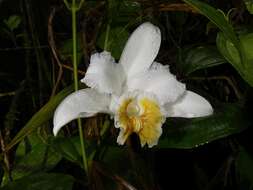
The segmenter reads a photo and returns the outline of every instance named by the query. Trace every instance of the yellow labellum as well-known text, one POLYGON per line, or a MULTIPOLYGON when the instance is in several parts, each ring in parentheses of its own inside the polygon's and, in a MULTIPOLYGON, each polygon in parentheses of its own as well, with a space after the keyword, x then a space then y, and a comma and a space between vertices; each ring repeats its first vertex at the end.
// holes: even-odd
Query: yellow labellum
POLYGON ((139 134, 141 144, 143 147, 146 143, 150 146, 156 145, 162 131, 161 126, 164 120, 164 118, 161 112, 160 107, 156 101, 146 97, 137 100, 134 98, 129 98, 123 101, 118 111, 119 115, 119 120, 118 120, 120 127, 124 129, 124 133, 122 136, 124 142, 132 132, 139 134))

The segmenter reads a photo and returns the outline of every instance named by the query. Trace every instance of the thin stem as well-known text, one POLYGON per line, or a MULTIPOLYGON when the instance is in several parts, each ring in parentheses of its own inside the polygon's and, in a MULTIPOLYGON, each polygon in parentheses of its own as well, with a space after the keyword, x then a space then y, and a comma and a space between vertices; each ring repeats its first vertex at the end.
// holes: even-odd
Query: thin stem
POLYGON ((16 94, 15 91, 10 91, 12 92, 8 92, 0 93, 0 99, 1 97, 10 96, 14 96, 16 94))
POLYGON ((106 28, 106 32, 104 44, 104 50, 108 50, 108 43, 109 37, 110 27, 110 23, 108 23, 106 28))
POLYGON ((77 8, 77 10, 78 12, 81 8, 84 2, 84 0, 81 0, 77 8))
MULTIPOLYGON (((56 12, 56 8, 53 8, 50 14, 48 21, 48 41, 53 55, 55 60, 56 60, 57 65, 59 68, 58 74, 56 82, 53 83, 54 85, 50 98, 51 98, 55 95, 57 88, 60 83, 63 73, 62 65, 59 58, 58 57, 55 43, 53 31, 53 20, 56 12)), ((54 63, 54 60, 51 61, 54 63)), ((53 65, 54 67, 54 64, 53 65)))
MULTIPOLYGON (((73 68, 70 66, 63 64, 62 63, 62 67, 71 71, 73 71, 73 68)), ((85 72, 80 70, 78 70, 78 74, 82 75, 83 77, 85 74, 85 72)))
POLYGON ((88 162, 87 158, 85 145, 84 143, 83 132, 82 127, 82 123, 80 118, 77 119, 78 123, 79 134, 81 146, 82 157, 84 169, 85 170, 87 175, 88 175, 88 162))
POLYGON ((76 92, 78 89, 78 83, 77 66, 77 39, 76 35, 77 37, 76 24, 76 15, 75 0, 72 0, 72 6, 71 10, 72 14, 72 33, 73 53, 72 51, 73 59, 73 66, 74 82, 74 86, 76 92))
MULTIPOLYGON (((76 92, 78 89, 78 77, 77 60, 77 39, 76 22, 76 13, 78 9, 77 9, 75 0, 72 0, 72 5, 71 9, 72 15, 72 29, 73 47, 73 66, 74 82, 74 86, 76 92)), ((78 122, 79 136, 80 138, 81 148, 83 163, 87 176, 88 174, 88 163, 85 148, 83 134, 81 119, 79 117, 78 122)))
POLYGON ((234 83, 229 77, 225 76, 215 76, 211 77, 191 77, 184 80, 223 80, 227 81, 227 82, 231 87, 233 90, 236 96, 239 100, 242 99, 242 95, 241 93, 234 83))
POLYGON ((63 0, 65 5, 67 8, 67 9, 71 10, 71 8, 68 2, 66 1, 68 0, 63 0))

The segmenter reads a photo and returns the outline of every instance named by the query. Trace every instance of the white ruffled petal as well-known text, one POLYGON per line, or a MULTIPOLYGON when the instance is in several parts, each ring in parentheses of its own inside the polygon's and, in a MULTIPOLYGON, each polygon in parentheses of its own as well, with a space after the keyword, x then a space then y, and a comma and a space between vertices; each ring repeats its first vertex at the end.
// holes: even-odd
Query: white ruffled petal
POLYGON ((119 94, 121 91, 122 84, 125 79, 125 75, 123 69, 121 65, 116 63, 114 59, 109 52, 103 51, 105 52, 100 53, 96 53, 92 55, 90 60, 90 64, 87 71, 85 76, 81 81, 88 85, 90 87, 96 89, 100 92, 119 94))
POLYGON ((185 95, 182 96, 178 101, 171 105, 172 104, 166 104, 164 107, 167 112, 167 117, 182 117, 189 118, 206 116, 210 115, 213 113, 213 109, 211 105, 206 99, 199 95, 191 91, 186 91, 185 95))
POLYGON ((172 103, 176 101, 185 91, 185 84, 182 83, 177 80, 175 76, 170 73, 169 68, 168 66, 164 66, 158 63, 154 63, 148 71, 139 73, 132 77, 128 79, 127 83, 127 87, 129 91, 137 90, 141 90, 147 92, 149 92, 156 95, 161 105, 168 103, 172 103))
POLYGON ((64 125, 73 120, 80 117, 89 117, 94 115, 99 112, 105 113, 109 113, 110 96, 106 94, 102 94, 93 89, 88 88, 86 89, 80 90, 71 94, 68 96, 60 103, 55 112, 53 121, 54 125, 53 130, 54 135, 57 135, 58 132, 64 125))
POLYGON ((123 51, 119 62, 123 67, 127 75, 127 76, 131 76, 139 72, 142 72, 148 69, 154 60, 158 53, 160 46, 161 40, 161 36, 159 28, 148 22, 146 22, 138 27, 132 34, 128 40, 126 45, 123 51))

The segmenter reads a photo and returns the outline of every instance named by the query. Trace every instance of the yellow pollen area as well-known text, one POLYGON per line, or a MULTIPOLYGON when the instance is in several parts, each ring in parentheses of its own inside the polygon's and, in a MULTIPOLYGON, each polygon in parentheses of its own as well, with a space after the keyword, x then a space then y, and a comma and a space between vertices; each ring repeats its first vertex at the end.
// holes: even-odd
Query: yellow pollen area
POLYGON ((124 129, 124 134, 122 134, 123 142, 125 142, 125 141, 132 132, 134 132, 138 134, 140 138, 141 144, 143 147, 146 143, 150 146, 153 146, 157 141, 161 134, 161 127, 163 120, 163 116, 160 110, 160 108, 156 101, 146 97, 143 98, 138 100, 138 103, 135 99, 131 98, 124 100, 120 107, 118 111, 119 115, 119 119, 118 121, 120 125, 120 127, 124 129))

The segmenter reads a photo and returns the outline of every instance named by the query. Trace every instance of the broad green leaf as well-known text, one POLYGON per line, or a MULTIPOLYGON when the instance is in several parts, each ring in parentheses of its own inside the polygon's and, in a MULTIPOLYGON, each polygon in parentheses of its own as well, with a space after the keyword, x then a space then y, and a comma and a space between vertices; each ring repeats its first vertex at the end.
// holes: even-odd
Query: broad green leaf
POLYGON ((71 176, 65 174, 51 173, 35 173, 35 174, 28 176, 22 178, 9 183, 5 186, 1 188, 0 189, 1 190, 50 190, 72 190, 72 187, 74 182, 74 178, 71 176))
POLYGON ((219 28, 222 32, 218 34, 217 39, 217 46, 220 51, 228 61, 239 73, 246 82, 253 86, 253 69, 251 55, 252 54, 251 50, 247 50, 248 46, 252 46, 250 42, 252 38, 252 35, 246 36, 241 36, 238 38, 232 26, 221 11, 215 9, 207 4, 197 0, 183 0, 187 3, 192 6, 205 16, 219 28))
POLYGON ((183 55, 182 60, 178 65, 181 70, 183 74, 188 75, 197 70, 204 69, 210 67, 211 67, 225 63, 226 61, 222 55, 218 52, 217 48, 210 46, 200 46, 193 48, 189 48, 183 51, 183 55))
POLYGON ((252 86, 253 86, 253 37, 253 33, 245 34, 240 35, 239 39, 241 44, 244 51, 245 58, 246 62, 245 61, 244 67, 240 67, 240 56, 237 50, 232 42, 225 37, 224 33, 219 32, 217 36, 216 41, 216 45, 219 50, 229 63, 231 63, 237 70, 243 79, 247 82, 252 86))
POLYGON ((231 64, 240 72, 241 72, 241 68, 237 66, 240 64, 240 57, 239 53, 232 42, 225 37, 224 33, 220 32, 219 32, 216 39, 216 43, 217 47, 222 54, 230 64, 231 64))
POLYGON ((252 87, 253 85, 253 33, 250 33, 246 34, 240 35, 240 41, 242 45, 245 54, 246 60, 246 64, 243 66, 245 66, 244 73, 246 79, 245 79, 252 87))
POLYGON ((31 174, 35 172, 45 172, 53 168, 61 159, 62 158, 60 154, 53 149, 49 144, 47 139, 42 140, 42 137, 39 137, 39 134, 35 133, 31 133, 26 141, 29 141, 26 143, 20 143, 18 147, 16 152, 14 165, 12 169, 12 178, 15 180, 20 178, 31 174), (25 144, 31 149, 28 153, 27 150, 27 146, 25 149, 26 149, 24 155, 22 155, 24 150, 24 144, 25 144))
POLYGON ((7 146, 6 149, 8 150, 25 138, 28 135, 39 127, 44 123, 48 121, 53 115, 55 109, 62 100, 69 94, 73 91, 73 86, 71 85, 63 90, 55 96, 36 113, 27 123, 12 140, 7 146))
MULTIPOLYGON (((78 136, 73 136, 71 137, 63 137, 51 138, 50 145, 54 150, 55 151, 60 154, 66 159, 72 162, 77 164, 81 167, 83 167, 82 154, 82 148, 80 141, 80 137, 78 136)), ((86 152, 87 159, 88 161, 92 160, 95 155, 98 150, 99 152, 99 147, 98 147, 96 142, 90 141, 85 141, 84 144, 86 152)))
MULTIPOLYGON (((129 34, 125 27, 116 27, 115 28, 111 28, 109 34, 107 49, 109 50, 114 58, 119 59, 126 42, 129 36, 129 34)), ((104 47, 105 38, 106 34, 106 30, 104 30, 99 37, 98 42, 98 46, 103 49, 104 47)))
POLYGON ((166 124, 163 127, 164 132, 159 142, 158 148, 176 148, 185 149, 197 147, 218 139, 219 139, 238 133, 244 130, 249 126, 251 122, 248 116, 245 112, 240 106, 232 104, 228 104, 223 107, 220 111, 218 111, 211 116, 207 117, 193 119, 167 120, 166 124))
POLYGON ((241 185, 245 186, 245 190, 246 189, 252 189, 253 187, 253 159, 252 155, 251 155, 242 147, 240 147, 240 151, 236 159, 235 165, 236 167, 236 171, 238 172, 239 176, 239 180, 241 185), (246 186, 247 186, 249 187, 246 188, 246 186))
MULTIPOLYGON (((73 138, 57 137, 58 138, 53 138, 50 144, 54 149, 57 152, 63 156, 63 157, 72 162, 74 162, 80 165, 82 165, 81 151, 79 153, 80 147, 77 148, 73 142, 74 140, 73 138)), ((79 141, 80 141, 79 138, 73 137, 76 139, 79 141)))
POLYGON ((34 147, 34 149, 16 163, 15 163, 14 167, 12 171, 12 175, 13 179, 18 179, 24 176, 30 175, 31 174, 35 172, 40 172, 47 171, 51 169, 61 160, 61 156, 51 148, 44 144, 39 144, 34 147))
POLYGON ((183 0, 183 1, 192 6, 202 14, 205 16, 212 22, 223 32, 226 37, 232 41, 238 49, 240 48, 239 41, 234 31, 232 26, 228 22, 225 17, 224 14, 221 13, 221 11, 217 10, 209 5, 203 2, 196 0, 183 0))
POLYGON ((245 2, 246 7, 250 14, 253 14, 253 1, 251 0, 244 0, 244 4, 245 2))
POLYGON ((183 0, 183 1, 192 6, 202 14, 205 16, 212 22, 222 31, 224 36, 229 40, 238 52, 239 54, 240 62, 234 62, 233 64, 234 67, 238 70, 238 68, 242 69, 242 67, 245 63, 245 56, 243 50, 243 49, 237 36, 232 26, 228 21, 224 15, 220 10, 217 10, 209 5, 203 2, 196 0, 183 0), (238 64, 236 65, 234 65, 234 64, 238 64))
POLYGON ((250 67, 253 69, 253 33, 246 33, 248 34, 244 34, 240 36, 240 40, 242 45, 244 49, 248 64, 245 66, 250 67))
POLYGON ((4 20, 5 23, 11 31, 12 31, 18 27, 20 25, 21 21, 21 17, 17 15, 13 15, 9 17, 8 20, 4 20))

